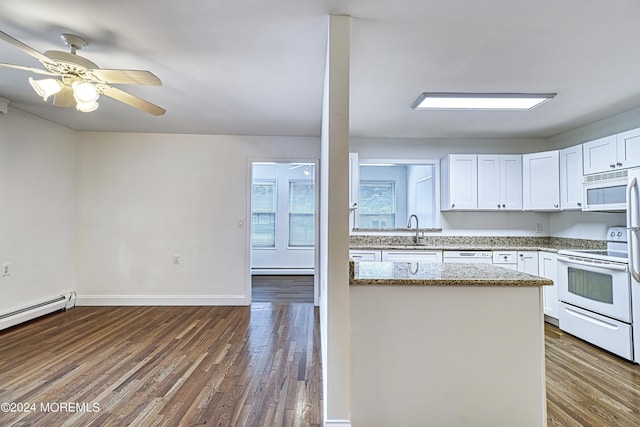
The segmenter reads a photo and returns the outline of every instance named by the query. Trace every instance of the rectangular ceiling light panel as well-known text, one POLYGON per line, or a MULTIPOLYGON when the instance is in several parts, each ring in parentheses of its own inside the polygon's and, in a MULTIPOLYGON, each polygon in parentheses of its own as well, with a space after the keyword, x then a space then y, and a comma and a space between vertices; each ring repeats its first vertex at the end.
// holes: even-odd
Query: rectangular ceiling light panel
POLYGON ((458 109, 465 110, 527 110, 535 107, 553 98, 557 94, 553 93, 544 93, 540 94, 528 93, 463 93, 441 92, 423 92, 412 105, 412 109, 423 110, 454 110, 458 109))

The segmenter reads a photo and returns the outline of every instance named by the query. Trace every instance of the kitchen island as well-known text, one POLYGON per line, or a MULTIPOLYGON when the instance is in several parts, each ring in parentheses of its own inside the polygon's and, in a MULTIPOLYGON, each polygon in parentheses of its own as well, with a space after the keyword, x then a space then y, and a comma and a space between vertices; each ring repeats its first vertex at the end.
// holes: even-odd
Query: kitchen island
POLYGON ((350 267, 350 291, 352 343, 352 423, 353 427, 398 425, 407 426, 504 426, 541 427, 546 425, 546 415, 542 286, 553 284, 550 280, 488 264, 450 264, 417 262, 351 262, 350 267))

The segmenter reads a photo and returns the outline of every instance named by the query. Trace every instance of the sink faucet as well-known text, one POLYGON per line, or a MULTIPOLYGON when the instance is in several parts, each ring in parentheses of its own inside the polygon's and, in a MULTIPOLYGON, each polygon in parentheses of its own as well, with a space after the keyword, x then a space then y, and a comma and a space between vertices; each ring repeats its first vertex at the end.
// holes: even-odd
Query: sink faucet
POLYGON ((420 239, 419 232, 419 223, 417 215, 413 214, 412 214, 409 218, 407 226, 408 229, 411 229, 412 219, 413 218, 415 218, 416 226, 416 233, 414 239, 414 243, 416 244, 420 243, 421 237, 420 239))

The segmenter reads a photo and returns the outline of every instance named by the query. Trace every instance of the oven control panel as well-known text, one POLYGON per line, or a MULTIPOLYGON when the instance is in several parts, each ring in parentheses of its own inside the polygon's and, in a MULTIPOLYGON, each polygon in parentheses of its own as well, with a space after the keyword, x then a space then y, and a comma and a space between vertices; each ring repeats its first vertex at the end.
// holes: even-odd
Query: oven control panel
POLYGON ((614 242, 627 242, 627 234, 626 227, 620 226, 609 227, 607 234, 607 241, 614 242))

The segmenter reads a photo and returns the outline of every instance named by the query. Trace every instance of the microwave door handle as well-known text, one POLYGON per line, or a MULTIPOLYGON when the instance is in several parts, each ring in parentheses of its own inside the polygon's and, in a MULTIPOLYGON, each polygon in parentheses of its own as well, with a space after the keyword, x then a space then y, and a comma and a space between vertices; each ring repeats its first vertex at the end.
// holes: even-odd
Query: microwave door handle
POLYGON ((634 250, 634 242, 637 238, 637 228, 633 222, 635 213, 634 203, 632 203, 633 189, 638 186, 637 178, 635 176, 629 183, 627 187, 627 227, 629 227, 628 238, 628 244, 629 270, 634 280, 640 283, 640 271, 637 271, 634 250))

